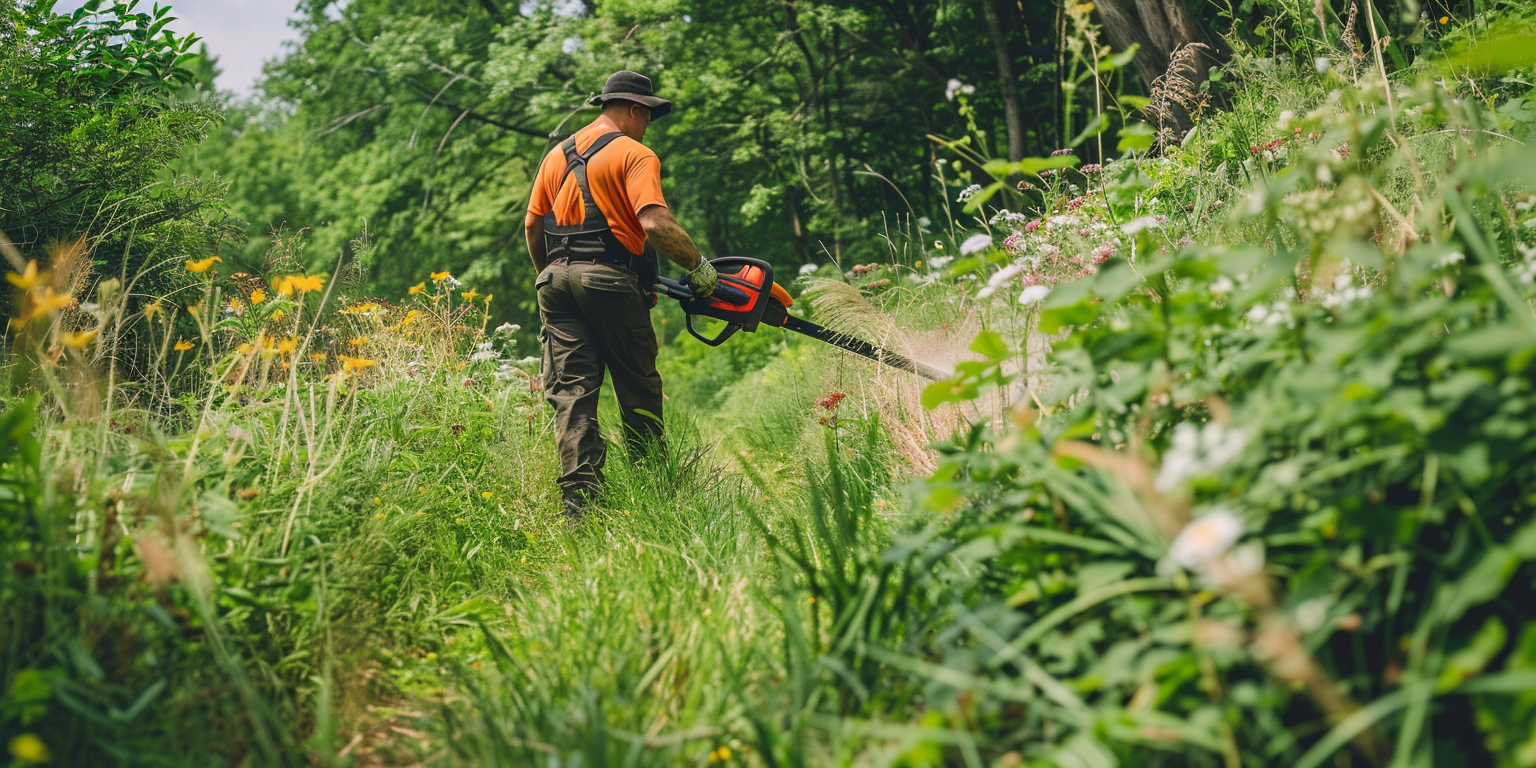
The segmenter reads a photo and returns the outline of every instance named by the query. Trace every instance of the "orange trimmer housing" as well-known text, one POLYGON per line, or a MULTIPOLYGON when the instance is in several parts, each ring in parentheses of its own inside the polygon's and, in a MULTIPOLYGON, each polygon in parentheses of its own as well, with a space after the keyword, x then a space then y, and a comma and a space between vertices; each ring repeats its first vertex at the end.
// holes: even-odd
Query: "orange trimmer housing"
POLYGON ((686 286, 663 278, 660 285, 662 290, 680 300, 686 316, 687 328, 691 335, 711 346, 718 346, 739 331, 755 332, 767 313, 771 325, 782 326, 786 315, 784 310, 794 301, 788 292, 773 281, 773 268, 765 261, 746 257, 723 257, 711 261, 718 275, 718 285, 709 298, 693 298, 690 291, 681 296, 679 290, 687 291, 686 286), (703 316, 725 321, 728 325, 720 334, 712 338, 700 334, 693 326, 693 316, 703 316), (776 305, 777 311, 769 310, 776 305))

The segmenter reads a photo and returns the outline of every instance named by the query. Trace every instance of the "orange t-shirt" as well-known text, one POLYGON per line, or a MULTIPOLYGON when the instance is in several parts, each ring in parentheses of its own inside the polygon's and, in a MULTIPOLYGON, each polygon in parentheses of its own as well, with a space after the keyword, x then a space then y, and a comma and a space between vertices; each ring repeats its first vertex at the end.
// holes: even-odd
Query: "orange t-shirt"
MULTIPOLYGON (((595 202, 606 218, 614 235, 630 252, 637 255, 643 251, 646 237, 636 214, 648 205, 666 205, 661 189, 659 160, 653 151, 625 135, 613 140, 589 161, 587 169, 588 185, 595 202)), ((574 173, 568 174, 565 156, 558 145, 544 157, 536 177, 525 221, 525 227, 554 210, 557 225, 568 226, 581 223, 584 218, 584 203, 574 173)), ((583 152, 598 138, 610 130, 590 125, 576 132, 576 149, 583 152)))

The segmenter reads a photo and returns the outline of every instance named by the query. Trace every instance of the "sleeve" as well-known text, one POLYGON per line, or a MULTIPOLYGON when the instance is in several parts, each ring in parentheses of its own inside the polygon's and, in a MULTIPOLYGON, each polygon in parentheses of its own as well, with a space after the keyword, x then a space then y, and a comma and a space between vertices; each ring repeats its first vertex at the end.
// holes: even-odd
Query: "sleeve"
POLYGON ((660 163, 656 155, 652 152, 647 151, 643 153, 637 153, 626 169, 626 188, 631 199, 634 213, 638 215, 641 210, 650 205, 658 205, 668 207, 661 190, 660 163))
POLYGON ((545 216, 553 208, 553 200, 546 181, 548 161, 547 154, 536 172, 525 218, 525 228, 532 225, 535 221, 545 216))

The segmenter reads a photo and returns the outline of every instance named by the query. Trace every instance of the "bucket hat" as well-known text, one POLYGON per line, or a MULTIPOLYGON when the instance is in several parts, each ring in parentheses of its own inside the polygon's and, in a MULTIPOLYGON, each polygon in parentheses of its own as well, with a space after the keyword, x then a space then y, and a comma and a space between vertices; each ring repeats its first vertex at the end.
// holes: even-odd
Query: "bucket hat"
POLYGON ((600 106, 610 101, 617 100, 631 101, 649 107, 651 111, 650 118, 654 120, 664 116, 670 112, 672 104, 669 100, 656 96, 650 79, 634 71, 624 70, 615 73, 608 78, 601 93, 592 97, 588 103, 600 106))

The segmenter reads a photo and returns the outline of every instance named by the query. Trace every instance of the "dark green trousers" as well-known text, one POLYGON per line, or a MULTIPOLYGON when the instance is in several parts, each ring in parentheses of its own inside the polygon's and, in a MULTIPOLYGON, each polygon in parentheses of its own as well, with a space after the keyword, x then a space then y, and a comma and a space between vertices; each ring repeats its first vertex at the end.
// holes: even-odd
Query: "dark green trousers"
POLYGON ((598 399, 605 372, 611 373, 630 454, 660 446, 662 434, 662 379, 657 371, 658 341, 650 320, 650 293, 641 289, 634 271, 610 264, 558 261, 549 265, 536 280, 542 327, 545 398, 556 411, 555 433, 561 464, 560 486, 565 493, 588 493, 600 486, 607 447, 598 429, 598 399))

